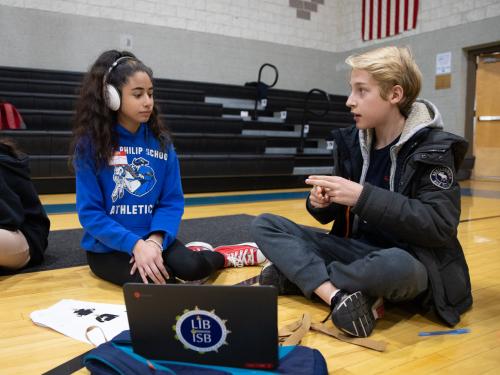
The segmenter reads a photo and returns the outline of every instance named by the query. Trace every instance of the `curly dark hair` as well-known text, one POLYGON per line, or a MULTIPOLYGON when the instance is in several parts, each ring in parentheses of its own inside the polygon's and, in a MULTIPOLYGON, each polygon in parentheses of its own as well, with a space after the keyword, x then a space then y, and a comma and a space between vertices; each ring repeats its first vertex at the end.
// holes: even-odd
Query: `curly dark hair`
MULTIPOLYGON (((117 120, 117 112, 113 111, 107 107, 104 95, 104 84, 108 83, 114 86, 121 93, 121 89, 128 81, 129 77, 138 72, 145 72, 153 82, 153 71, 128 51, 108 50, 99 56, 83 79, 79 97, 76 104, 76 113, 73 120, 73 138, 70 148, 70 162, 83 156, 84 151, 81 146, 90 143, 92 151, 93 160, 96 166, 101 166, 106 164, 118 146, 118 137, 115 127, 117 120), (121 57, 131 57, 117 64, 104 81, 105 76, 114 62, 121 57)), ((158 107, 154 104, 152 113, 147 123, 154 135, 158 139, 163 151, 171 142, 171 136, 166 126, 160 118, 158 107)))

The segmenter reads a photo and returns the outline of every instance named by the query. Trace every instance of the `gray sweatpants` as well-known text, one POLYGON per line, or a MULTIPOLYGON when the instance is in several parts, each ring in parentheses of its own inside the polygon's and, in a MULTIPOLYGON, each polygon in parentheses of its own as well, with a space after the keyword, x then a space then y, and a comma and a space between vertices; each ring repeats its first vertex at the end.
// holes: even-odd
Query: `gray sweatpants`
POLYGON ((314 231, 296 224, 288 219, 270 214, 263 214, 253 220, 251 230, 254 240, 264 254, 288 279, 299 287, 309 299, 316 288, 326 281, 330 281, 335 287, 350 292, 361 291, 373 297, 380 297, 393 302, 413 299, 427 288, 427 272, 423 264, 405 250, 398 248, 380 248, 354 239, 344 238, 314 231))

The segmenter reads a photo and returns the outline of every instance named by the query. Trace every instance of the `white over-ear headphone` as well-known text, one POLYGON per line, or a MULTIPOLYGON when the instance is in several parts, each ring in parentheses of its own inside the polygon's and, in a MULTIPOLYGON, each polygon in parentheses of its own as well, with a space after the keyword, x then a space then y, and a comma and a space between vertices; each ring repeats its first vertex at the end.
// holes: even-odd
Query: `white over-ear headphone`
POLYGON ((103 91, 104 99, 108 108, 112 110, 112 111, 116 111, 120 108, 121 102, 120 94, 117 88, 107 82, 109 75, 116 66, 122 61, 135 58, 131 56, 123 56, 114 61, 114 62, 109 68, 105 74, 103 78, 103 91))

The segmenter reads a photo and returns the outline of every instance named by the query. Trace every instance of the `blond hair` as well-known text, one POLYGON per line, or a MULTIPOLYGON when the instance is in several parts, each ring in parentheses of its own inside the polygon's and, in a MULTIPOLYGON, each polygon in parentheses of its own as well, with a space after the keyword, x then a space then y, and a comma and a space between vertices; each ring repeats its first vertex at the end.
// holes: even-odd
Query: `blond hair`
POLYGON ((376 49, 363 53, 350 56, 344 61, 354 69, 364 70, 371 74, 374 79, 378 82, 381 97, 385 100, 388 98, 389 92, 395 85, 400 85, 403 89, 403 99, 398 103, 399 111, 407 118, 413 104, 420 92, 422 79, 422 75, 408 47, 402 47, 390 46, 376 49))

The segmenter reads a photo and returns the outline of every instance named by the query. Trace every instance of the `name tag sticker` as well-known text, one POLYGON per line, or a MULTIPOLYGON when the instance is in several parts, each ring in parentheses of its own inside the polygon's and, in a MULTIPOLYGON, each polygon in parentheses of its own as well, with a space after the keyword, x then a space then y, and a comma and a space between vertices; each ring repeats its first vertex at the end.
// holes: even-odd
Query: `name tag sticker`
POLYGON ((126 151, 116 151, 110 159, 109 164, 111 166, 126 165, 128 164, 127 160, 127 156, 125 152, 126 151))

